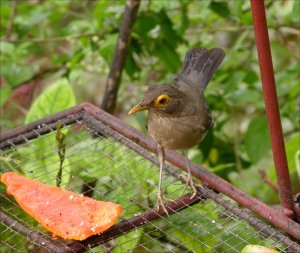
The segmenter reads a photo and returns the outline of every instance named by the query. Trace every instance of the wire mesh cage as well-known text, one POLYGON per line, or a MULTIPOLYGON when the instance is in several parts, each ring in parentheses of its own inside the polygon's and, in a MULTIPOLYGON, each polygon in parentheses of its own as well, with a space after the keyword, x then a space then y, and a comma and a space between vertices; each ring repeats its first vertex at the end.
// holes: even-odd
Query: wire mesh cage
MULTIPOLYGON (((118 223, 101 234, 93 236, 83 241, 67 241, 57 238, 52 238, 51 234, 21 209, 14 199, 6 194, 4 185, 0 183, 0 235, 1 241, 0 252, 175 252, 240 252, 243 247, 249 244, 257 244, 275 249, 280 252, 300 252, 299 244, 264 221, 254 216, 248 209, 242 208, 233 200, 209 187, 198 187, 199 194, 193 198, 175 165, 166 163, 163 184, 166 197, 174 200, 167 203, 169 215, 156 209, 156 199, 158 179, 159 163, 156 155, 138 144, 138 140, 126 136, 102 121, 100 117, 96 118, 88 111, 76 106, 74 110, 59 113, 2 135, 0 146, 0 172, 13 171, 51 185, 56 184, 58 170, 62 168, 61 187, 103 201, 112 201, 122 205, 123 211, 118 223), (62 162, 58 155, 59 149, 56 139, 59 124, 63 124, 61 131, 65 136, 65 156, 62 162)), ((100 110, 90 107, 94 111, 100 110)))

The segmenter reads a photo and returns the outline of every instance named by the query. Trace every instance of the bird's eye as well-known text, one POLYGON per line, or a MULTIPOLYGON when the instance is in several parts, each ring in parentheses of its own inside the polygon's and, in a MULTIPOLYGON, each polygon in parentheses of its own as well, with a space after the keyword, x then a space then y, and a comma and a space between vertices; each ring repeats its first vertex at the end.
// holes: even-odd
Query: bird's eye
POLYGON ((163 98, 158 101, 160 105, 161 104, 165 104, 167 100, 165 99, 167 98, 163 98))
POLYGON ((159 96, 158 96, 155 101, 155 103, 154 101, 155 106, 162 106, 168 104, 171 99, 168 95, 164 94, 163 94, 159 96))

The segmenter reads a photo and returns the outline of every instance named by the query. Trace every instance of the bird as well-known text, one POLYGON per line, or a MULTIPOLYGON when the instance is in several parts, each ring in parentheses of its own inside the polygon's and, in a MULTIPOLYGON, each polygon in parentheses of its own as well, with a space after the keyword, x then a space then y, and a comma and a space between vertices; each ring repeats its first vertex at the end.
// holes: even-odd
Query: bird
MULTIPOLYGON (((172 150, 186 150, 191 148, 200 143, 214 123, 209 106, 204 96, 204 91, 212 77, 222 62, 225 56, 225 52, 220 48, 207 49, 203 47, 197 47, 188 50, 185 56, 183 66, 179 74, 175 78, 173 84, 161 84, 150 86, 144 94, 144 98, 127 113, 130 115, 144 110, 148 110, 147 128, 150 135, 158 145, 158 150, 160 169, 157 197, 156 205, 159 211, 160 207, 168 214, 167 210, 164 205, 165 198, 162 191, 162 178, 165 159, 165 149, 172 150)), ((188 176, 186 178, 187 183, 193 190, 192 198, 198 193, 192 179, 186 152, 185 153, 188 176)))

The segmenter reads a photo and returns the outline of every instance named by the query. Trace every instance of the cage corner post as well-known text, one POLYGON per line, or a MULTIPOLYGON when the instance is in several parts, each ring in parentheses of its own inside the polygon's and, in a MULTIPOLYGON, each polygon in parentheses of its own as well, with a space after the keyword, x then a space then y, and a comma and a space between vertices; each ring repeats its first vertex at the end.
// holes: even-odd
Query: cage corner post
POLYGON ((281 208, 283 213, 290 218, 295 219, 294 206, 292 198, 291 182, 288 167, 286 154, 283 134, 279 110, 274 74, 270 44, 265 9, 264 0, 250 0, 253 19, 254 30, 256 41, 256 45, 259 63, 263 91, 266 109, 266 114, 268 122, 270 137, 272 146, 273 158, 275 166, 281 208))

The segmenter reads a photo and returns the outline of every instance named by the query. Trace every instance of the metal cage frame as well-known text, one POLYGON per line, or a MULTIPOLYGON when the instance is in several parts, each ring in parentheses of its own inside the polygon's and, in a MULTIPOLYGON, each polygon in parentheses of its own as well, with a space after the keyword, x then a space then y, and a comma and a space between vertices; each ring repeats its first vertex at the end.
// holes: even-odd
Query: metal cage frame
MULTIPOLYGON (((0 150, 24 143, 29 140, 50 132, 56 129, 58 120, 64 126, 73 124, 80 120, 85 124, 91 126, 102 134, 110 137, 157 165, 159 162, 157 158, 150 156, 135 147, 138 145, 149 152, 157 154, 157 145, 152 139, 126 124, 119 119, 107 113, 94 105, 87 103, 83 104, 47 117, 27 125, 21 126, 8 132, 1 134, 0 143, 0 150), (123 141, 113 133, 117 132, 137 145, 133 145, 123 141)), ((300 225, 285 215, 281 212, 270 207, 258 200, 248 195, 228 182, 204 168, 194 163, 190 162, 190 168, 193 176, 203 181, 204 184, 212 188, 214 192, 206 187, 198 187, 199 195, 191 199, 189 194, 183 196, 175 201, 168 202, 166 205, 170 215, 189 206, 193 205, 207 198, 213 200, 217 203, 225 207, 233 213, 245 220, 258 229, 263 229, 264 233, 274 236, 274 229, 268 226, 251 215, 238 208, 218 195, 218 193, 222 193, 252 211, 289 235, 296 240, 300 240, 300 225)), ((33 240, 42 245, 46 243, 48 248, 54 252, 82 252, 86 250, 91 246, 93 247, 147 224, 152 221, 162 218, 167 215, 161 210, 151 209, 151 210, 127 220, 120 222, 101 234, 93 236, 81 242, 73 242, 69 245, 63 246, 58 246, 55 240, 51 241, 38 234, 31 231, 3 213, 0 213, 0 219, 18 231, 26 235, 33 240)), ((186 170, 186 166, 184 157, 172 151, 166 151, 166 160, 182 170, 186 170)), ((277 234, 277 238, 296 252, 300 250, 300 245, 281 234, 277 234)), ((167 172, 178 178, 180 174, 168 165, 164 165, 167 172)))

